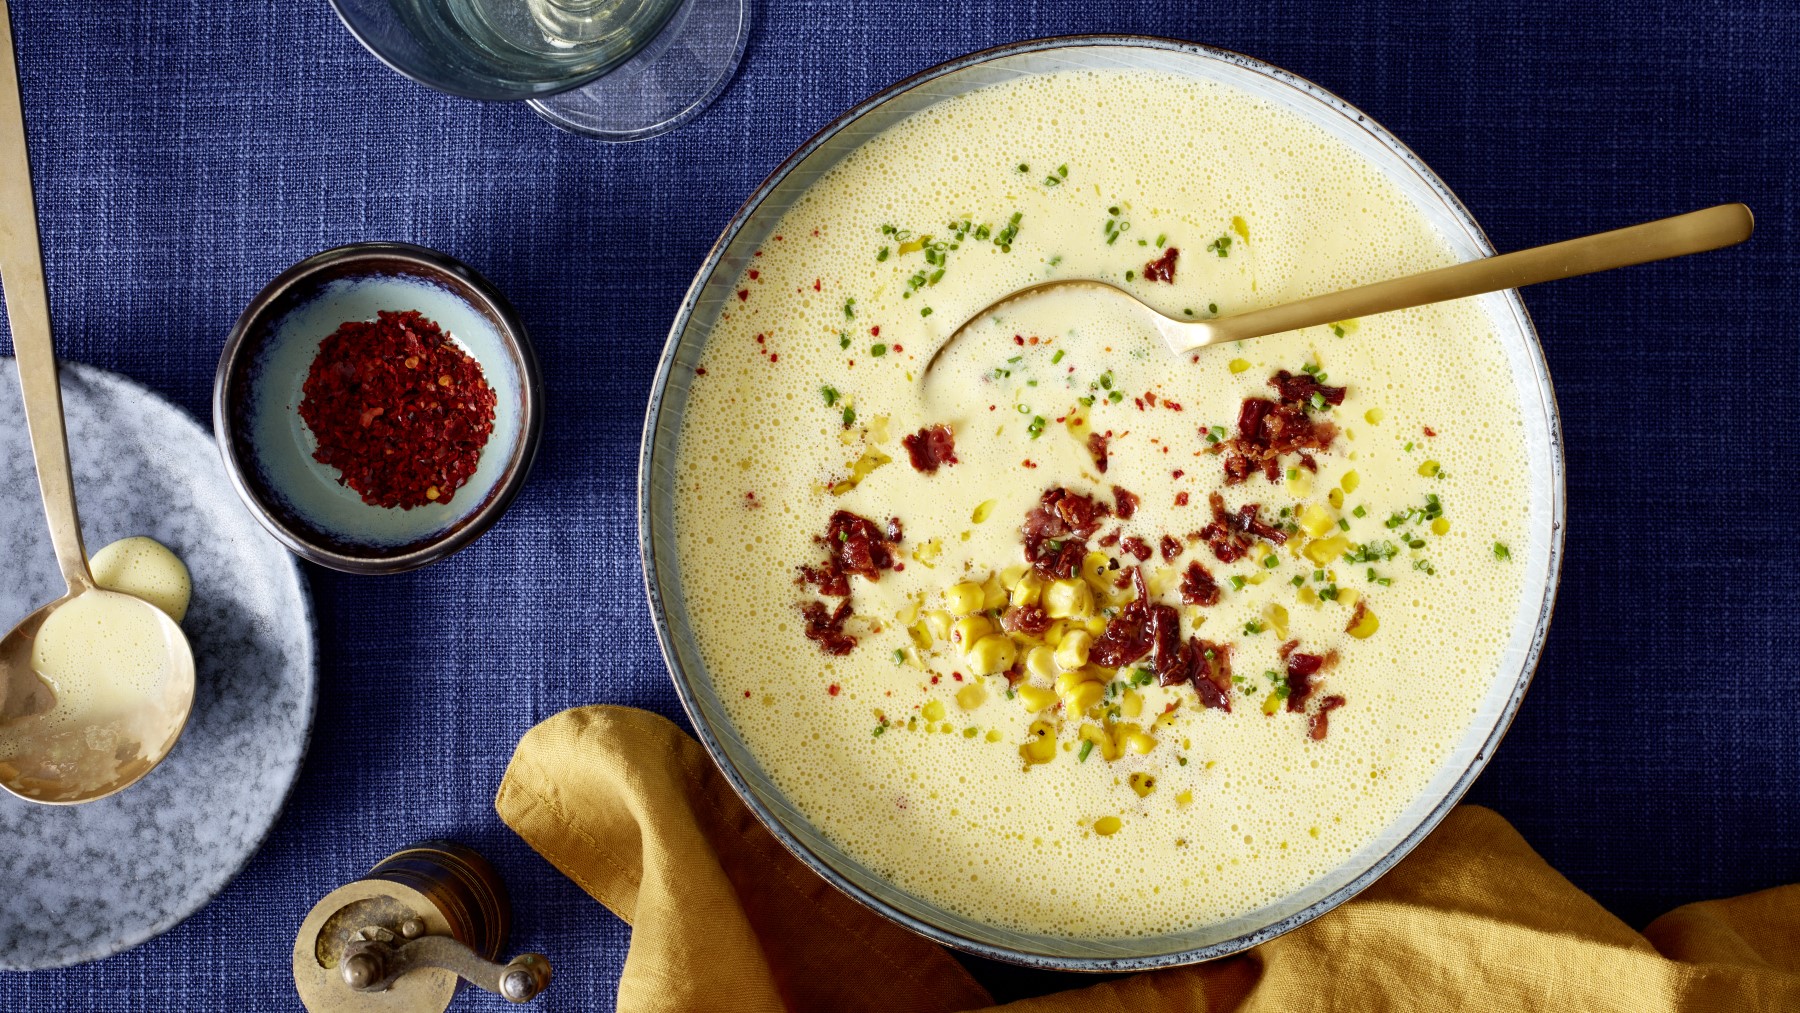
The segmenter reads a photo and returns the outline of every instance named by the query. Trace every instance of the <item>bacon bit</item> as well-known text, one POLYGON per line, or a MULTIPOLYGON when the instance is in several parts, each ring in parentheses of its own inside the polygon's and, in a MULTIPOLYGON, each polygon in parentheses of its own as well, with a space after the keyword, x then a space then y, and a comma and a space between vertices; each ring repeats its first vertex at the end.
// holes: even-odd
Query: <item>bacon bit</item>
POLYGON ((1135 536, 1131 536, 1123 539, 1120 543, 1120 550, 1135 557, 1140 561, 1147 561, 1152 553, 1150 546, 1142 539, 1135 536))
POLYGON ((1279 394, 1280 402, 1262 398, 1248 398, 1241 404, 1236 436, 1214 450, 1231 450, 1223 463, 1227 484, 1237 484, 1259 469, 1270 482, 1280 481, 1279 457, 1286 453, 1327 449, 1337 433, 1337 427, 1329 421, 1316 421, 1309 416, 1314 394, 1330 405, 1341 405, 1347 388, 1324 386, 1309 374, 1293 374, 1281 369, 1268 382, 1279 394))
POLYGON ((1289 693, 1286 707, 1291 712, 1304 712, 1306 702, 1317 685, 1316 676, 1325 666, 1329 656, 1297 652, 1298 641, 1290 640, 1280 647, 1278 654, 1285 663, 1285 672, 1289 693))
POLYGON ((1148 607, 1149 616, 1146 629, 1152 648, 1152 669, 1156 674, 1159 685, 1166 687, 1186 681, 1190 675, 1191 656, 1179 638, 1179 619, 1174 607, 1159 604, 1148 607))
POLYGON ((1113 582, 1114 587, 1122 590, 1130 586, 1133 582, 1133 577, 1130 571, 1121 571, 1119 576, 1113 582))
POLYGON ((1051 625, 1052 621, 1041 607, 1034 605, 1009 607, 1001 616, 1001 625, 1008 632, 1022 634, 1033 637, 1040 637, 1051 625))
POLYGON ((1118 545, 1120 538, 1120 533, 1115 530, 1101 537, 1096 544, 1100 546, 1109 548, 1118 545))
POLYGON ((707 374, 707 370, 702 366, 695 366, 694 371, 697 376, 704 376, 707 374))
POLYGON ((1171 536, 1165 534, 1161 539, 1159 546, 1160 553, 1165 562, 1171 562, 1181 553, 1183 546, 1171 536))
POLYGON ((1309 718, 1309 736, 1314 741, 1323 741, 1327 736, 1329 728, 1328 712, 1343 706, 1347 700, 1341 695, 1334 694, 1323 698, 1318 711, 1309 718))
POLYGON ((1426 437, 1435 438, 1437 434, 1430 426, 1423 426, 1423 432, 1426 437))
POLYGON ((1188 604, 1200 606, 1211 606, 1217 604, 1221 596, 1220 588, 1208 570, 1198 561, 1191 561, 1187 568, 1179 589, 1181 600, 1188 604))
POLYGON ((840 656, 847 654, 857 645, 857 638, 842 632, 842 626, 850 614, 850 603, 847 598, 834 609, 828 612, 824 603, 814 600, 801 606, 806 638, 818 642, 822 650, 829 655, 840 656))
POLYGON ((841 692, 841 687, 837 684, 834 683, 829 686, 827 691, 829 695, 835 697, 841 692))
POLYGON ((1130 520, 1134 515, 1140 502, 1140 497, 1114 484, 1112 491, 1116 505, 1117 516, 1122 520, 1130 520))
POLYGON ((1146 282, 1158 282, 1173 283, 1175 278, 1176 262, 1180 252, 1177 248, 1168 247, 1160 258, 1146 263, 1143 269, 1143 277, 1146 282))
POLYGON ((1097 433, 1090 433, 1087 440, 1087 448, 1093 460, 1098 471, 1103 474, 1107 471, 1109 454, 1108 447, 1110 436, 1097 433))
POLYGON ((1157 402, 1156 396, 1154 392, 1146 392, 1143 396, 1144 400, 1152 407, 1156 406, 1157 402))
POLYGON ((827 558, 821 566, 801 565, 799 584, 815 583, 823 596, 848 598, 850 593, 849 574, 859 574, 871 580, 879 580, 881 571, 896 567, 891 547, 903 539, 898 519, 890 519, 885 534, 872 522, 847 511, 837 510, 830 518, 826 535, 813 540, 827 548, 827 558))
POLYGON ((1258 504, 1245 504, 1235 515, 1225 510, 1222 496, 1215 492, 1208 497, 1214 520, 1198 533, 1198 537, 1206 541, 1219 561, 1225 563, 1235 562, 1247 555, 1255 539, 1260 538, 1278 545, 1286 543, 1285 533, 1261 521, 1258 516, 1260 509, 1258 504))
POLYGON ((1174 502, 1175 506, 1180 507, 1188 505, 1190 501, 1190 494, 1186 491, 1177 492, 1174 502))
POLYGON ((1058 486, 1046 491, 1037 506, 1027 513, 1022 529, 1026 559, 1039 573, 1050 578, 1068 579, 1076 576, 1086 550, 1086 539, 1092 536, 1111 511, 1105 504, 1058 486))
POLYGON ((1102 668, 1120 668, 1145 656, 1151 648, 1151 639, 1147 628, 1151 616, 1147 590, 1140 567, 1132 569, 1131 580, 1137 589, 1138 596, 1122 608, 1108 623, 1102 634, 1092 646, 1089 659, 1102 668))
POLYGON ((1216 644, 1197 638, 1190 638, 1189 649, 1192 653, 1191 681, 1204 707, 1230 712, 1230 690, 1231 686, 1230 645, 1216 644))
POLYGON ((754 491, 747 491, 745 494, 745 503, 746 509, 761 509, 762 503, 756 499, 754 491))
POLYGON ((749 295, 749 289, 739 289, 736 294, 740 301, 746 301, 749 295))
POLYGON ((1309 373, 1294 374, 1281 369, 1268 381, 1268 385, 1276 389, 1283 404, 1303 405, 1309 402, 1313 394, 1319 394, 1324 401, 1333 406, 1341 406, 1348 388, 1325 386, 1309 373))
POLYGON ((753 281, 757 280, 759 277, 759 271, 753 269, 748 272, 748 278, 753 281))
POLYGON ((934 473, 942 466, 959 463, 954 451, 954 436, 949 426, 940 424, 922 428, 917 433, 903 437, 902 442, 909 456, 911 465, 915 470, 926 473, 934 473))

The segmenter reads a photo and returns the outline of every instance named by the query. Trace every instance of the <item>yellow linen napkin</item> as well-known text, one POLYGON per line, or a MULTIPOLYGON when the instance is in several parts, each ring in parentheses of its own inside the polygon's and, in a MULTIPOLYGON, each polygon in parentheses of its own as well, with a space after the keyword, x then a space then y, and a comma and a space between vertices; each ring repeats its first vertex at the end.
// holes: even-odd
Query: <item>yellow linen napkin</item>
MULTIPOLYGON (((618 992, 618 1008, 631 1013, 699 1010, 948 1011, 991 1007, 991 998, 947 951, 882 919, 831 887, 786 852, 741 803, 699 744, 663 717, 634 709, 597 706, 569 710, 538 725, 521 740, 495 799, 500 816, 537 851, 634 929, 618 992)), ((1499 815, 1463 805, 1394 870, 1359 896, 1303 927, 1238 956, 1191 967, 1152 972, 1009 1005, 1015 1011, 1073 1011, 1524 1010, 1800 1010, 1800 884, 1679 908, 1637 934, 1550 868, 1499 815)))

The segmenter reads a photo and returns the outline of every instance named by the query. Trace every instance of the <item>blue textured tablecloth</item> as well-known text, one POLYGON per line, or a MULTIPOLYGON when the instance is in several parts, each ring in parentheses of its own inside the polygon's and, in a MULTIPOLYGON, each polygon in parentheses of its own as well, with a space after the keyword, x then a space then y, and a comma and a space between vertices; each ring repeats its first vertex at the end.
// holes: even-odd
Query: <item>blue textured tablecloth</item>
MULTIPOLYGON (((219 899, 167 935, 126 954, 66 971, 0 975, 3 1011, 297 1009, 288 968, 292 933, 314 900, 396 848, 429 836, 456 836, 490 854, 514 890, 515 946, 549 953, 558 978, 539 1009, 609 1008, 629 932, 498 823, 491 799, 514 742, 531 724, 567 706, 607 700, 680 716, 646 616, 633 521, 635 458, 648 383, 671 317, 697 263, 742 197, 797 144, 855 100, 931 63, 992 44, 1048 34, 1123 30, 1199 40, 1256 55, 1322 83, 1382 121, 1441 174, 1504 250, 1738 199, 1757 211, 1759 232, 1745 248, 1529 290, 1560 400, 1569 460, 1568 557, 1549 648, 1517 723, 1470 798, 1500 809, 1556 867, 1634 925, 1682 902, 1800 881, 1800 708, 1796 701, 1800 372, 1796 233, 1800 12, 1794 3, 1493 3, 1458 11, 1417 4, 766 1, 737 82, 705 117, 661 140, 614 148, 559 133, 519 106, 483 105, 434 94, 385 70, 353 41, 323 2, 18 0, 14 12, 60 353, 127 373, 205 419, 218 350, 237 312, 267 280, 300 257, 343 242, 399 238, 440 248, 470 262, 510 295, 530 327, 547 377, 547 427, 536 471, 512 511, 470 550, 413 575, 364 579, 310 568, 322 646, 318 726, 296 790, 263 850, 219 899)), ((1057 978, 984 970, 1003 996, 1051 988, 1057 978)), ((457 1009, 505 1009, 490 995, 464 994, 457 1009)))

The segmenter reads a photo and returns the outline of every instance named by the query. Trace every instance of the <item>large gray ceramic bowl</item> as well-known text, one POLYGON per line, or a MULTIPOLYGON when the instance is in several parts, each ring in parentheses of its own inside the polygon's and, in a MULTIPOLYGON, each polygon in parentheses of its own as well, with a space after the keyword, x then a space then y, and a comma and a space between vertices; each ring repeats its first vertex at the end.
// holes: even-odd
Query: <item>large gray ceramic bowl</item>
POLYGON ((1302 925, 1358 893, 1398 862, 1438 824, 1482 770, 1517 710, 1539 657, 1551 612, 1563 541, 1563 459, 1554 398, 1534 329, 1515 291, 1481 297, 1499 330, 1523 414, 1530 474, 1529 544, 1513 553, 1524 568, 1523 590, 1498 671, 1461 741, 1420 795, 1392 824, 1339 867, 1286 898, 1236 918, 1168 935, 1125 938, 1073 938, 1017 932, 970 920, 900 890, 865 868, 817 829, 775 787, 726 715, 696 643, 684 601, 675 536, 676 450, 695 365, 738 276, 798 196, 824 172, 867 139, 910 115, 981 87, 1027 76, 1072 69, 1149 69, 1226 83, 1294 111, 1371 161, 1418 206, 1460 256, 1469 260, 1494 252, 1469 213, 1438 177, 1398 140, 1342 99, 1290 73, 1244 56, 1197 45, 1142 37, 1090 36, 1029 41, 978 53, 927 70, 858 105, 807 142, 759 187, 731 222, 703 264, 672 327, 649 402, 640 461, 640 536, 650 607, 673 681, 699 736, 739 794, 774 835, 810 868, 875 911, 936 941, 983 956, 1046 968, 1098 971, 1132 970, 1196 962, 1234 953, 1302 925))

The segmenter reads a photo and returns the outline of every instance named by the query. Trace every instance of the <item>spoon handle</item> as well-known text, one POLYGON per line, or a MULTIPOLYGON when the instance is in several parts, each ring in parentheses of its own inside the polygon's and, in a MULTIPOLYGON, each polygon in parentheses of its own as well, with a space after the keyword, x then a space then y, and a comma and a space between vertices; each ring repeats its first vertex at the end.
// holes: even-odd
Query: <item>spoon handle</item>
POLYGON ((1753 216, 1746 206, 1735 202, 1639 225, 1478 260, 1209 321, 1192 347, 1260 336, 1628 266, 1730 246, 1748 239, 1753 229, 1753 216))
POLYGON ((0 0, 0 279, 14 347, 27 423, 52 542, 60 568, 72 594, 93 587, 80 531, 67 444, 25 134, 20 91, 6 0, 0 0))

